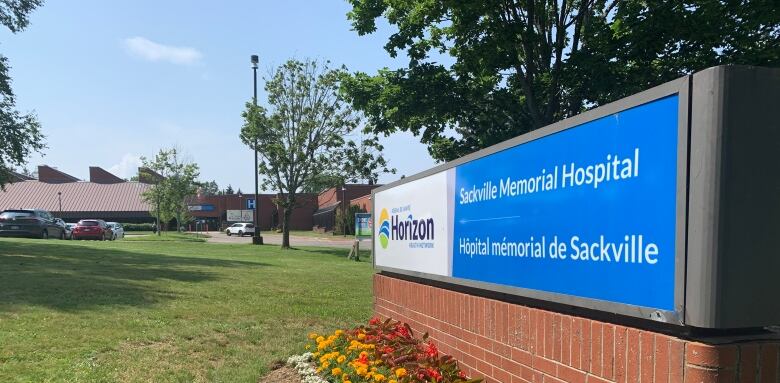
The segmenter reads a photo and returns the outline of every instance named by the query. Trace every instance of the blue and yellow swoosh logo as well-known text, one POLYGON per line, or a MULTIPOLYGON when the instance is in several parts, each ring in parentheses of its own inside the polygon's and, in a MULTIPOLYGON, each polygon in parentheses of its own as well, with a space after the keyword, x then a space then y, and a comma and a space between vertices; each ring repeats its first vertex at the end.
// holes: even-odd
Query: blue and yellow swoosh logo
POLYGON ((379 232, 379 236, 380 244, 384 250, 387 248, 390 236, 390 226, 389 215, 387 209, 383 208, 381 211, 379 218, 379 226, 380 224, 379 232))

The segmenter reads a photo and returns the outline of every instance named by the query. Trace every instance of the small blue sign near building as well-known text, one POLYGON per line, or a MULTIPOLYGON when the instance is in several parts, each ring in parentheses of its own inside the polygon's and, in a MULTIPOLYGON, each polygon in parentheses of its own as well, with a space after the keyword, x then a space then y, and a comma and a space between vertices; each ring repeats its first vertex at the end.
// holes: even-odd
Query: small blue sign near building
POLYGON ((215 210, 216 209, 214 205, 212 204, 207 204, 203 203, 205 204, 198 204, 188 205, 188 210, 192 212, 210 212, 215 210))
POLYGON ((247 210, 251 210, 255 209, 255 199, 253 198, 250 198, 246 199, 246 208, 247 210))

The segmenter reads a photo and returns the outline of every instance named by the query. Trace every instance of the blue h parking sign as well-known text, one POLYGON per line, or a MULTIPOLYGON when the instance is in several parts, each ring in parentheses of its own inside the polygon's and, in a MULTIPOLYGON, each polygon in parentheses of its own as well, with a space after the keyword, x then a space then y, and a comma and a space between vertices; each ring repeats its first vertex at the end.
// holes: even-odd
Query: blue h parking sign
POLYGON ((247 199, 246 202, 246 209, 250 210, 255 209, 255 199, 247 199))

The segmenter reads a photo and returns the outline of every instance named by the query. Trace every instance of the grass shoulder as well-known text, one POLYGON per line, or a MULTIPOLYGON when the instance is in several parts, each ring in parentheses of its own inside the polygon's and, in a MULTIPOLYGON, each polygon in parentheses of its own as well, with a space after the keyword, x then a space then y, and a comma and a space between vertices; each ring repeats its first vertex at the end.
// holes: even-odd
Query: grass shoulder
POLYGON ((371 278, 373 270, 369 261, 356 262, 345 259, 348 249, 308 248, 281 251, 276 245, 254 246, 246 244, 209 244, 196 241, 114 241, 98 242, 16 239, 0 239, 0 345, 0 381, 42 381, 139 382, 210 381, 255 382, 274 363, 300 350, 309 331, 322 332, 361 324, 371 315, 372 301, 371 278))
POLYGON ((138 241, 143 242, 147 241, 162 242, 205 242, 209 235, 205 234, 195 233, 162 232, 159 235, 152 233, 145 235, 140 235, 126 236, 125 241, 138 241))

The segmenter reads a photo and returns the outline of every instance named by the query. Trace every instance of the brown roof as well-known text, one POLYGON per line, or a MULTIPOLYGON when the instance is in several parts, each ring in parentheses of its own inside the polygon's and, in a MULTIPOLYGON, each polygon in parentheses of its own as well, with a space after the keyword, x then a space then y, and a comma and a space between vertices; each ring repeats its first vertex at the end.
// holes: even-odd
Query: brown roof
POLYGON ((126 181, 122 179, 99 167, 91 166, 89 167, 90 175, 90 182, 98 183, 103 184, 108 184, 121 183, 126 181))
POLYGON ((23 174, 12 171, 7 171, 8 174, 10 178, 10 182, 17 182, 27 180, 33 180, 34 178, 23 174))
POLYGON ((150 184, 156 184, 165 178, 153 170, 147 167, 139 167, 138 170, 139 182, 150 184))
POLYGON ((121 211, 150 211, 150 206, 142 200, 141 193, 152 186, 137 182, 127 182, 111 184, 101 184, 89 182, 74 182, 54 184, 42 182, 35 180, 27 180, 6 185, 6 191, 0 191, 0 210, 19 208, 36 208, 43 209, 53 212, 59 211, 58 192, 62 192, 62 212, 72 211, 87 212, 108 211, 112 212, 121 211))
POLYGON ((61 183, 78 182, 79 179, 70 175, 59 170, 46 165, 39 165, 38 168, 38 180, 42 182, 51 183, 61 183))

